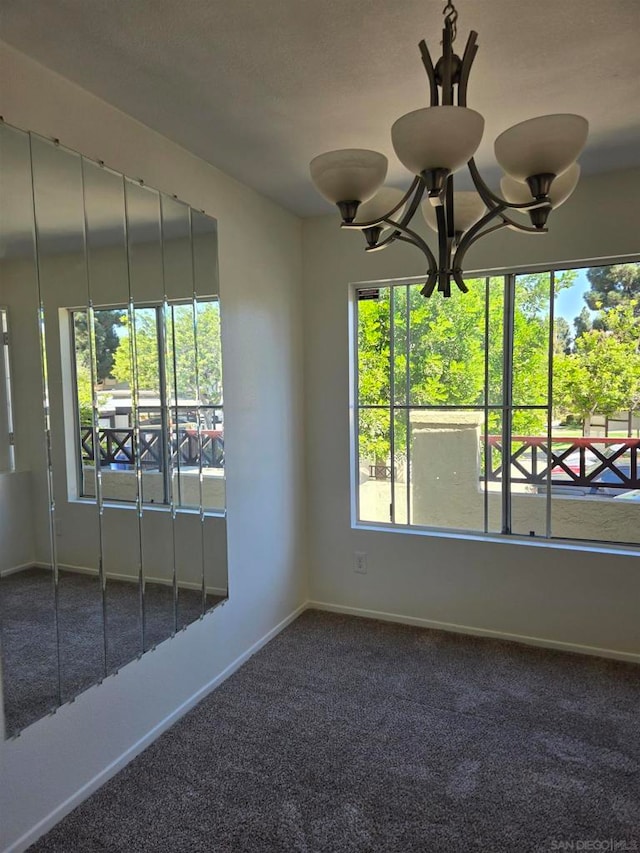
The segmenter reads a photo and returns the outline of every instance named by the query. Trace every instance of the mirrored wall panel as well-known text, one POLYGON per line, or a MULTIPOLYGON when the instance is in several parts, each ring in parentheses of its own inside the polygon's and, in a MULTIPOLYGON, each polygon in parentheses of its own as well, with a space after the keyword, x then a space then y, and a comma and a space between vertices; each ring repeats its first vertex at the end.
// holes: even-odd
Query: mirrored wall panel
POLYGON ((172 197, 164 195, 44 138, 0 124, 0 344, 0 633, 5 734, 10 736, 188 626, 227 597, 223 391, 216 221, 172 197))

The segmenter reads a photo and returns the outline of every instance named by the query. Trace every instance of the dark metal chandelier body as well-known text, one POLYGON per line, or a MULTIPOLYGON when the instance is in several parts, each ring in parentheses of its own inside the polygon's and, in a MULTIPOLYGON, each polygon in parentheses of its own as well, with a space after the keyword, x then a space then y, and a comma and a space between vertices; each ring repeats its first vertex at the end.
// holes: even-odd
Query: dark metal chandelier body
MULTIPOLYGON (((538 233, 547 231, 546 222, 551 209, 564 201, 575 187, 580 170, 574 160, 584 145, 588 126, 584 118, 569 115, 543 117, 525 122, 502 135, 519 133, 521 140, 526 125, 531 125, 531 133, 541 136, 539 123, 555 119, 552 130, 559 135, 559 145, 566 146, 569 135, 571 157, 564 172, 570 164, 574 171, 564 179, 561 195, 554 200, 551 187, 559 173, 557 156, 545 161, 538 156, 536 161, 556 163, 552 171, 538 171, 532 174, 519 173, 517 179, 506 177, 509 199, 500 197, 490 189, 480 175, 473 156, 466 163, 478 196, 481 214, 463 231, 456 230, 456 205, 453 170, 433 163, 416 174, 408 190, 390 210, 369 220, 356 219, 363 199, 352 198, 340 199, 338 190, 327 191, 320 178, 314 174, 314 164, 326 157, 342 154, 376 154, 358 149, 321 155, 311 163, 312 176, 319 190, 338 205, 342 218, 342 228, 363 231, 367 242, 366 251, 371 252, 382 250, 396 241, 409 243, 422 251, 427 261, 427 279, 421 293, 430 297, 436 288, 444 297, 450 297, 452 280, 462 292, 468 291, 463 279, 463 266, 466 253, 476 241, 490 233, 506 227, 523 232, 538 233), (410 224, 425 197, 433 207, 438 237, 436 254, 410 224), (509 216, 511 210, 528 212, 531 225, 522 224, 509 216), (565 133, 564 125, 568 122, 570 126, 565 133)), ((445 17, 442 38, 442 55, 435 66, 424 39, 418 44, 430 87, 430 107, 451 107, 466 108, 469 76, 478 49, 476 32, 471 31, 461 58, 453 50, 457 24, 457 12, 449 1, 444 10, 445 17)), ((542 147, 553 148, 554 139, 541 139, 542 147)), ((518 143, 517 139, 506 140, 514 151, 518 143)), ((483 119, 477 114, 481 123, 478 144, 482 133, 483 119)), ((398 120, 397 125, 413 114, 398 120)), ((427 113, 426 109, 415 113, 427 113)))

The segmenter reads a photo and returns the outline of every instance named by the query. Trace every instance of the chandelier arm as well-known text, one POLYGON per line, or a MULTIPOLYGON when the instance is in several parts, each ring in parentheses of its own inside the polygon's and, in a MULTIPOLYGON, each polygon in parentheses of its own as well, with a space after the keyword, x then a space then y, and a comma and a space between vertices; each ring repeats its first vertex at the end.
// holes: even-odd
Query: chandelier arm
POLYGON ((482 231, 475 234, 466 244, 462 253, 462 257, 458 258, 458 252, 457 250, 454 259, 454 270, 461 270, 464 256, 470 247, 481 238, 491 233, 506 227, 509 223, 502 219, 500 222, 482 231))
POLYGON ((438 244, 440 260, 439 269, 444 270, 448 269, 448 254, 449 242, 447 234, 446 216, 444 207, 441 205, 436 208, 436 216, 438 228, 438 244))
POLYGON ((446 213, 443 205, 436 206, 436 214, 438 230, 439 263, 438 267, 439 279, 438 289, 445 296, 450 296, 450 282, 448 277, 451 261, 451 249, 452 241, 448 238, 447 231, 447 226, 446 213))
POLYGON ((548 233, 549 229, 546 227, 538 228, 534 226, 528 226, 511 219, 510 217, 503 213, 502 218, 505 224, 511 226, 513 229, 527 233, 548 233))
POLYGON ((445 199, 445 211, 446 217, 447 237, 452 240, 455 238, 454 215, 454 181, 453 176, 450 175, 447 180, 445 199))
POLYGON ((458 106, 466 107, 466 98, 469 75, 478 50, 476 42, 479 34, 472 30, 469 35, 462 59, 458 87, 458 106))
POLYGON ((409 196, 412 190, 410 190, 396 207, 391 212, 376 223, 379 224, 383 222, 391 226, 395 229, 392 233, 381 242, 373 246, 366 247, 365 251, 376 251, 385 247, 398 239, 400 232, 408 233, 414 236, 416 240, 420 241, 420 245, 416 244, 426 254, 431 254, 428 244, 413 231, 408 228, 409 223, 412 219, 418 207, 426 189, 423 181, 417 176, 412 184, 412 189, 415 187, 415 193, 411 201, 399 222, 392 220, 391 217, 394 211, 396 211, 409 196))
MULTIPOLYGON (((394 223, 389 221, 389 224, 395 225, 399 232, 395 238, 400 241, 410 243, 423 252, 427 259, 429 264, 428 270, 429 274, 434 273, 438 268, 437 260, 429 246, 421 236, 411 229, 399 223, 394 223)), ((381 245, 375 248, 383 247, 381 245)))
POLYGON ((434 271, 428 273, 428 277, 426 282, 424 286, 420 291, 421 295, 427 298, 431 297, 438 281, 438 274, 434 271))
POLYGON ((365 252, 372 252, 381 250, 385 248, 399 238, 402 232, 398 231, 395 222, 393 224, 396 228, 393 232, 386 237, 380 242, 377 243, 373 246, 369 246, 365 247, 365 252))
POLYGON ((419 42, 419 47, 423 64, 429 81, 430 91, 430 106, 439 106, 439 95, 434 66, 427 46, 424 39, 419 42))
POLYGON ((474 157, 470 159, 467 164, 474 184, 480 196, 490 209, 499 206, 505 209, 518 209, 526 211, 542 206, 547 203, 538 199, 533 199, 529 202, 521 203, 511 203, 494 193, 483 180, 475 163, 474 157))
POLYGON ((467 293, 469 289, 466 285, 462 276, 462 270, 452 270, 452 276, 459 290, 463 293, 467 293))
POLYGON ((416 176, 412 185, 416 187, 414 195, 400 221, 401 226, 408 226, 417 210, 424 194, 426 187, 424 182, 420 176, 416 176))
MULTIPOLYGON (((485 233, 481 234, 482 229, 498 216, 502 215, 505 205, 501 205, 489 211, 465 233, 457 247, 453 262, 453 269, 461 269, 463 260, 467 250, 473 242, 485 233)), ((502 222, 501 227, 507 223, 502 222)))
MULTIPOLYGON (((424 191, 424 186, 420 176, 416 176, 413 180, 408 190, 398 203, 389 211, 383 216, 375 220, 368 222, 350 223, 342 222, 340 227, 349 230, 361 230, 378 225, 383 221, 386 221, 405 204, 421 183, 424 191)), ((417 202, 411 215, 411 217, 417 208, 417 202)), ((422 193, 418 199, 419 204, 422 193)))
POLYGON ((516 222, 503 212, 494 211, 489 213, 466 233, 460 243, 455 253, 453 265, 454 271, 461 271, 463 262, 467 251, 476 241, 489 234, 508 226, 515 228, 526 233, 548 233, 548 228, 536 228, 532 226, 526 226, 516 222), (497 214, 500 218, 500 222, 483 230, 481 229, 497 214))

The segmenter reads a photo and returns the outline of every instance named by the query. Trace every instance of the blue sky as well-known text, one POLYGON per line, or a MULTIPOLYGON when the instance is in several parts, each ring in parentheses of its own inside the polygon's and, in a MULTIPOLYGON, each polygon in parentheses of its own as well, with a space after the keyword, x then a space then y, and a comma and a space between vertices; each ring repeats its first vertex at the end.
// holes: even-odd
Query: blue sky
POLYGON ((584 292, 589 289, 589 283, 587 277, 587 268, 578 270, 578 275, 572 287, 562 291, 557 295, 554 310, 556 316, 560 316, 565 317, 573 329, 573 319, 580 314, 582 308, 586 306, 583 296, 584 292))

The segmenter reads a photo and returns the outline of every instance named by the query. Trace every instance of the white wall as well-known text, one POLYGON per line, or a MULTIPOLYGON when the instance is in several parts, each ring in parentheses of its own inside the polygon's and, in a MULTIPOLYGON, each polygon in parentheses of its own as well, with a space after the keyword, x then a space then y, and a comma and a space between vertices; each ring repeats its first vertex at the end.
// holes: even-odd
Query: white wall
POLYGON ((10 124, 58 138, 64 144, 184 200, 218 218, 223 335, 230 601, 213 613, 49 717, 28 728, 18 739, 0 743, 0 849, 20 849, 35 836, 27 834, 43 820, 40 830, 47 829, 49 816, 70 798, 145 737, 299 607, 306 599, 304 555, 304 469, 302 460, 301 231, 299 220, 139 123, 0 42, 0 112, 10 124))
POLYGON ((33 528, 31 520, 32 502, 31 482, 28 472, 0 472, 0 576, 18 568, 32 565, 35 559, 33 528))
MULTIPOLYGON (((380 253, 364 254, 362 236, 339 231, 337 214, 304 221, 303 244, 305 299, 305 370, 309 535, 310 599, 335 607, 395 615, 424 624, 442 623, 472 630, 532 638, 557 645, 595 649, 640 658, 640 557, 471 539, 465 541, 445 536, 354 529, 350 528, 348 284, 352 282, 405 277, 424 274, 424 257, 410 246, 395 245, 380 253), (368 553, 368 574, 353 572, 353 551, 368 553)), ((573 198, 551 216, 551 234, 528 236, 508 231, 496 233, 475 245, 468 255, 467 270, 482 270, 539 263, 562 262, 640 252, 640 169, 583 179, 573 198)), ((455 290, 451 299, 466 298, 455 290)))

